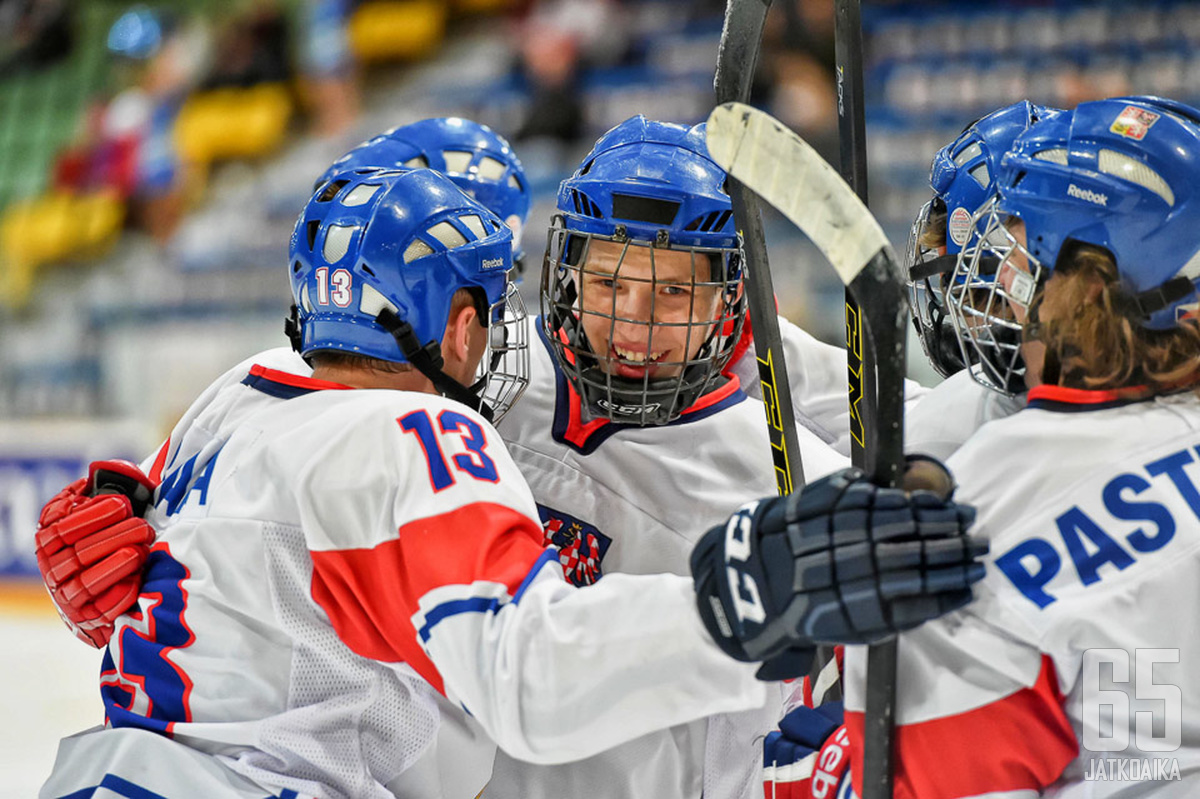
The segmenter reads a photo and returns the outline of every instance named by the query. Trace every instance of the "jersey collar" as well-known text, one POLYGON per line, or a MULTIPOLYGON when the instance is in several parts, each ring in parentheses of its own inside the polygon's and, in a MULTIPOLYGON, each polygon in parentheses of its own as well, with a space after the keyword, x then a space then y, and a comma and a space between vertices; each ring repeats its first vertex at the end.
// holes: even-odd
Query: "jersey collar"
MULTIPOLYGON (((590 454, 613 435, 624 430, 643 429, 639 425, 613 422, 606 419, 596 419, 586 422, 582 419, 581 399, 562 370, 539 319, 534 321, 539 337, 546 350, 554 372, 556 391, 554 419, 551 432, 553 439, 584 455, 590 454)), ((741 389, 739 379, 732 374, 722 385, 702 396, 676 419, 660 427, 678 426, 701 420, 745 400, 747 396, 741 389)))
POLYGON ((1123 406, 1147 400, 1155 394, 1147 386, 1133 386, 1114 389, 1091 390, 1051 385, 1040 385, 1028 391, 1028 399, 1026 407, 1049 411, 1073 413, 1093 411, 1123 406))
POLYGON ((321 390, 348 390, 352 387, 337 383, 268 368, 255 364, 250 369, 248 374, 241 382, 251 388, 273 397, 284 399, 289 399, 321 390))

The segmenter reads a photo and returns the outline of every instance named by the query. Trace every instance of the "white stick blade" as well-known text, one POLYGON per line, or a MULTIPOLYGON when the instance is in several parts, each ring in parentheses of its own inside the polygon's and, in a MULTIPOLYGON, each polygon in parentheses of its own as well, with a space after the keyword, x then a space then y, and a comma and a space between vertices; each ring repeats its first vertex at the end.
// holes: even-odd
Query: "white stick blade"
POLYGON ((783 214, 810 238, 832 264, 843 283, 848 285, 880 250, 888 246, 888 240, 874 217, 835 170, 808 144, 779 121, 762 111, 740 103, 726 103, 714 109, 707 120, 706 135, 710 157, 731 175, 783 214))

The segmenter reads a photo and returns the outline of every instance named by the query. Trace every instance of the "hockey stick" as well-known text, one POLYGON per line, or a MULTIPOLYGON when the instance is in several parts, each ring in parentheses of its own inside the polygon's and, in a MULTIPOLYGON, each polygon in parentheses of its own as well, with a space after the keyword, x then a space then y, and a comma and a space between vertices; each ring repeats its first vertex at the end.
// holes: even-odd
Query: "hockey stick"
MULTIPOLYGON (((757 199, 736 180, 731 179, 728 186, 736 225, 741 232, 747 262, 745 288, 779 493, 784 496, 803 486, 804 479, 789 382, 784 359, 760 211, 757 199)), ((714 88, 718 103, 748 100, 766 17, 771 0, 728 0, 717 60, 714 88)))
MULTIPOLYGON (((840 156, 842 175, 865 205, 868 201, 862 54, 863 50, 860 0, 835 0, 835 56, 837 71, 840 156)), ((863 786, 865 799, 890 799, 892 792, 893 729, 897 684, 897 658, 895 639, 869 647, 865 707, 863 786)), ((881 389, 877 382, 881 367, 869 353, 862 350, 861 310, 847 291, 846 318, 849 382, 848 396, 851 407, 852 462, 874 474, 878 453, 871 445, 878 439, 870 433, 881 424, 879 401, 881 389), (857 425, 860 437, 856 440, 853 434, 857 425)), ((903 364, 901 360, 899 375, 903 376, 903 364)))
MULTIPOLYGON (((865 363, 877 363, 875 377, 878 424, 868 429, 875 458, 869 470, 879 484, 898 485, 903 469, 903 401, 906 335, 908 322, 905 278, 900 265, 880 226, 851 188, 819 154, 784 125, 763 112, 741 104, 731 103, 717 107, 707 119, 707 141, 710 155, 723 168, 792 221, 828 259, 856 303, 865 333, 860 339, 865 363)), ((865 736, 868 748, 864 753, 864 799, 891 796, 891 731, 893 703, 882 718, 868 718, 865 736), (886 722, 886 750, 871 751, 879 747, 879 723, 886 722), (867 761, 883 768, 882 777, 865 771, 867 761)))
MULTIPOLYGON (((865 205, 868 201, 862 54, 863 50, 860 0, 835 0, 835 55, 837 74, 841 174, 865 205)), ((897 684, 897 652, 895 639, 870 647, 868 653, 865 713, 863 783, 864 799, 890 799, 892 792, 893 731, 897 684)), ((878 452, 873 446, 879 439, 871 433, 889 416, 881 416, 880 399, 884 388, 877 383, 883 367, 862 347, 861 308, 848 290, 846 302, 846 318, 849 382, 848 394, 851 407, 852 462, 876 475, 878 452), (854 434, 856 425, 860 436, 856 442, 854 434)), ((894 376, 902 380, 905 363, 901 360, 894 376)))
MULTIPOLYGON (((863 110, 862 45, 859 0, 835 0, 835 47, 837 99, 841 175, 864 204, 868 203, 865 142, 865 124, 863 110)), ((875 455, 870 449, 868 429, 877 422, 871 383, 873 369, 870 363, 864 360, 861 345, 862 324, 857 304, 853 296, 847 291, 845 311, 851 444, 851 459, 853 464, 869 472, 875 455)))

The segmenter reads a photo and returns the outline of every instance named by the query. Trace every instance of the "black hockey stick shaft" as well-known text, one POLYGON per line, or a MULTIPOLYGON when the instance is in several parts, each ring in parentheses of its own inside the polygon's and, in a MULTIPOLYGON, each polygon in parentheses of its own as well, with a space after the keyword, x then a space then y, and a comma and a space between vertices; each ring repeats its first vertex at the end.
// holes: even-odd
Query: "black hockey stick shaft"
MULTIPOLYGON (((862 334, 857 341, 865 361, 877 364, 879 424, 871 428, 876 458, 870 466, 874 479, 885 485, 897 485, 903 472, 903 390, 907 320, 906 280, 899 262, 878 222, 843 178, 814 149, 782 123, 763 112, 743 104, 731 103, 717 107, 709 116, 707 134, 708 151, 722 167, 782 213, 806 235, 827 258, 857 304, 862 334)), ((888 770, 884 770, 884 780, 862 786, 876 798, 888 787, 888 770)), ((868 719, 868 745, 880 735, 878 718, 868 719)), ((890 713, 881 718, 890 727, 890 713)), ((882 752, 885 758, 891 754, 890 746, 882 752)))
MULTIPOLYGON (((889 331, 890 319, 867 319, 875 347, 863 346, 864 311, 855 297, 870 296, 848 289, 846 293, 846 318, 852 462, 869 472, 877 481, 895 485, 903 457, 902 429, 890 429, 890 424, 903 410, 903 359, 896 363, 886 355, 886 345, 879 337, 889 331), (893 409, 893 398, 899 407, 893 409)), ((863 68, 863 44, 860 0, 835 0, 835 45, 841 174, 865 205, 868 201, 863 68)), ((868 655, 863 764, 863 799, 890 799, 892 795, 894 714, 896 697, 896 644, 895 639, 869 647, 868 655)), ((869 269, 860 278, 865 280, 869 269)))
MULTIPOLYGON (((758 366, 779 495, 785 495, 805 485, 789 381, 784 357, 758 198, 738 181, 730 178, 728 185, 736 226, 741 231, 747 264, 744 283, 758 366)), ((714 79, 714 90, 718 104, 733 101, 748 102, 760 49, 765 21, 772 0, 728 0, 714 79)))

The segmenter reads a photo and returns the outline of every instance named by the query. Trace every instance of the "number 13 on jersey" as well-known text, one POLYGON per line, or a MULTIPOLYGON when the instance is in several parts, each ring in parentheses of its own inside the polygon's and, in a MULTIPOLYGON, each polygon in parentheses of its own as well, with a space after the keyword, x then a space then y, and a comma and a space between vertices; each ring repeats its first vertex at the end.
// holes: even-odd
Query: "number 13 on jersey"
POLYGON ((397 420, 403 430, 416 436, 424 453, 431 483, 435 493, 454 485, 456 481, 455 472, 463 473, 475 479, 494 483, 498 481, 498 474, 495 462, 486 454, 487 438, 482 428, 476 421, 461 413, 446 409, 437 416, 437 431, 428 411, 420 410, 407 414, 397 420), (443 450, 443 441, 455 448, 465 448, 466 452, 455 454, 448 459, 443 450))

